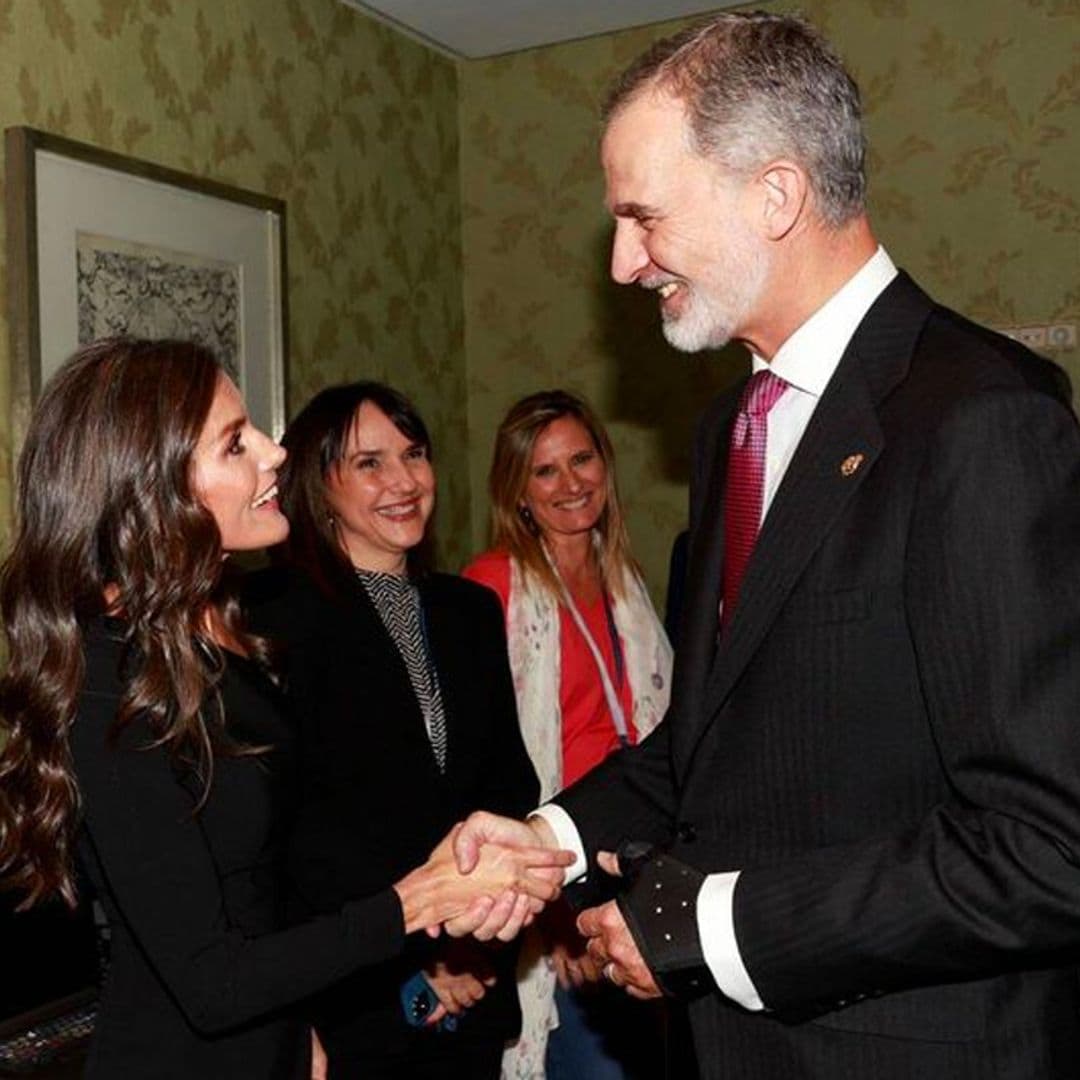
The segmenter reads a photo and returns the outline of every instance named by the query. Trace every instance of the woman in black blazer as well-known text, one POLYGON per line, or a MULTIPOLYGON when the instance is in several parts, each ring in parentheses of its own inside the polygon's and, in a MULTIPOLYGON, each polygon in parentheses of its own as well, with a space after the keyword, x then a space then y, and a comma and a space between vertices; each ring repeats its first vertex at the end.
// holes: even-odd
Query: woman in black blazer
MULTIPOLYGON (((261 631, 281 642, 300 750, 299 799, 288 847, 290 871, 304 916, 336 910, 349 897, 367 895, 397 878, 471 810, 484 807, 519 816, 536 804, 538 784, 519 733, 500 608, 493 593, 456 577, 422 571, 419 556, 434 503, 435 485, 427 430, 409 402, 387 386, 364 382, 330 388, 317 395, 293 421, 282 440, 290 455, 279 480, 283 506, 291 525, 285 569, 264 573, 252 587, 252 614, 261 631)), ((338 984, 314 1003, 315 1024, 328 1056, 330 1077, 497 1077, 502 1045, 520 1026, 511 947, 429 938, 413 943, 403 956, 338 984), (414 1027, 405 1017, 426 986, 432 990, 431 1011, 414 1027)))

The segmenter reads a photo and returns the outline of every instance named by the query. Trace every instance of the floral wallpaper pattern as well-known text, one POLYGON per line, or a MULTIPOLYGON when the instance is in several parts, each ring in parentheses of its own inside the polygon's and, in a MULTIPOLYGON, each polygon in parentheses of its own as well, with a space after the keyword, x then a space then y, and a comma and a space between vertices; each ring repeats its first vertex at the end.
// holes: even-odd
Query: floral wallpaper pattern
MULTIPOLYGON (((662 599, 671 542, 685 520, 687 457, 695 419, 709 397, 744 371, 746 356, 734 347, 708 357, 687 357, 668 348, 661 337, 654 302, 636 291, 607 283, 609 225, 602 205, 603 185, 597 158, 598 110, 611 77, 652 41, 684 24, 669 23, 463 65, 460 78, 466 341, 474 534, 482 542, 486 520, 485 477, 493 432, 509 403, 535 388, 560 385, 586 394, 600 410, 613 434, 634 547, 656 599, 662 599)), ((985 323, 1004 326, 1080 321, 1080 216, 1076 180, 1080 151, 1080 0, 802 0, 798 7, 830 36, 853 70, 863 92, 871 147, 870 204, 879 237, 896 260, 938 299, 985 323)), ((1080 384, 1080 356, 1074 350, 1052 353, 1080 384)), ((777 1, 770 10, 796 5, 777 1)))
MULTIPOLYGON (((607 281, 609 235, 597 155, 598 109, 610 79, 651 41, 682 24, 662 24, 482 61, 452 62, 334 0, 0 0, 0 122, 26 124, 284 198, 288 205, 290 402, 294 409, 328 382, 353 377, 382 377, 414 396, 433 430, 440 472, 439 538, 442 562, 454 568, 485 543, 486 473, 494 429, 507 406, 524 392, 559 385, 582 392, 596 404, 612 430, 635 548, 656 598, 662 597, 671 540, 685 519, 685 481, 694 421, 708 397, 739 375, 746 362, 739 349, 689 358, 665 346, 649 299, 607 281)), ((895 259, 942 301, 992 325, 1080 322, 1080 211, 1074 178, 1080 150, 1080 0, 804 0, 799 6, 833 38, 863 88, 871 143, 871 201, 878 232, 895 259)), ((6 336, 0 326, 0 534, 10 519, 10 439, 6 336)), ((1074 349, 1053 354, 1080 380, 1080 358, 1074 349)))
MULTIPOLYGON (((0 121, 5 126, 21 123, 286 199, 290 350, 289 400, 293 410, 327 383, 357 377, 381 377, 413 395, 431 427, 440 455, 451 461, 463 453, 466 419, 458 173, 457 70, 453 62, 332 0, 0 0, 0 121)), ((469 491, 464 474, 448 468, 442 479, 439 517, 449 563, 468 555, 469 491)), ((10 505, 10 439, 7 377, 0 377, 0 497, 6 522, 10 505)), ((8 370, 7 335, 0 331, 0 369, 8 370)))

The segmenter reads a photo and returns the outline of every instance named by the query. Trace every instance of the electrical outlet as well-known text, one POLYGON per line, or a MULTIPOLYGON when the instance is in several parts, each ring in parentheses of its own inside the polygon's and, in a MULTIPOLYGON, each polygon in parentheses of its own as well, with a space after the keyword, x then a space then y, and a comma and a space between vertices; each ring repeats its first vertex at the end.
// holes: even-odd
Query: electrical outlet
POLYGON ((1061 323, 1048 326, 1046 332, 1046 344, 1049 348, 1062 350, 1077 348, 1077 328, 1075 323, 1061 323))
POLYGON ((1000 327, 1000 332, 1032 349, 1053 350, 1064 350, 1075 349, 1077 345, 1077 328, 1075 323, 1059 323, 1048 325, 1035 325, 1000 327))

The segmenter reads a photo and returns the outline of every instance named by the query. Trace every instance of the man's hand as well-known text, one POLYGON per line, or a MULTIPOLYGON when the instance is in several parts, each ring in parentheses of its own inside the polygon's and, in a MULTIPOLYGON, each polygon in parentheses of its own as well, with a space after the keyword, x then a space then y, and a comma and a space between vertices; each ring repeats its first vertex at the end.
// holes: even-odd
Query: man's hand
POLYGON ((476 811, 453 834, 453 850, 460 872, 464 874, 471 872, 476 865, 480 855, 480 850, 485 843, 495 843, 503 846, 521 848, 545 847, 554 849, 557 845, 554 834, 547 823, 541 816, 522 821, 482 811, 476 811))
POLYGON ((616 903, 610 901, 600 906, 587 909, 580 914, 577 921, 578 930, 588 939, 587 951, 594 963, 612 984, 625 988, 628 994, 641 1000, 660 997, 661 993, 634 940, 616 903))
MULTIPOLYGON (((495 842, 479 843, 468 873, 459 870, 455 852, 456 837, 465 827, 464 822, 453 827, 425 862, 392 886, 399 895, 406 934, 421 929, 436 937, 444 924, 452 936, 475 932, 481 938, 485 928, 505 939, 505 928, 516 921, 518 930, 531 910, 539 910, 559 894, 566 867, 574 861, 574 852, 560 850, 552 844, 522 846, 495 842)), ((527 829, 530 839, 537 835, 527 829)))
MULTIPOLYGON (((556 848, 555 836, 543 818, 534 818, 526 822, 481 811, 472 814, 453 834, 453 849, 459 871, 467 876, 476 866, 486 843, 519 849, 556 848)), ((451 936, 460 937, 470 934, 482 941, 494 938, 504 941, 512 940, 524 926, 528 926, 543 907, 543 902, 534 896, 506 892, 493 902, 475 903, 462 916, 446 921, 444 928, 451 936)), ((548 867, 531 867, 529 873, 561 886, 565 876, 565 864, 548 867)))

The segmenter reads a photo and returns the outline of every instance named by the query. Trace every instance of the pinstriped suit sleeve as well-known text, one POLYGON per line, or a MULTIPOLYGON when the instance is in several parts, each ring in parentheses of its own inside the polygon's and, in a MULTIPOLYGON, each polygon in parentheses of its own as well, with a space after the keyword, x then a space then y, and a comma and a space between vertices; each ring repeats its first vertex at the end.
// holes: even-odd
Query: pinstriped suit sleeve
MULTIPOLYGON (((672 766, 671 743, 672 725, 677 722, 670 707, 664 719, 642 743, 610 756, 577 783, 559 794, 554 801, 569 814, 580 835, 581 842, 590 860, 601 850, 615 850, 625 840, 647 841, 667 845, 674 831, 678 797, 672 766)), ((690 546, 708 508, 701 506, 711 469, 719 427, 710 410, 699 422, 696 433, 689 498, 690 546)), ((673 676, 673 699, 678 690, 680 657, 677 651, 673 676)))

